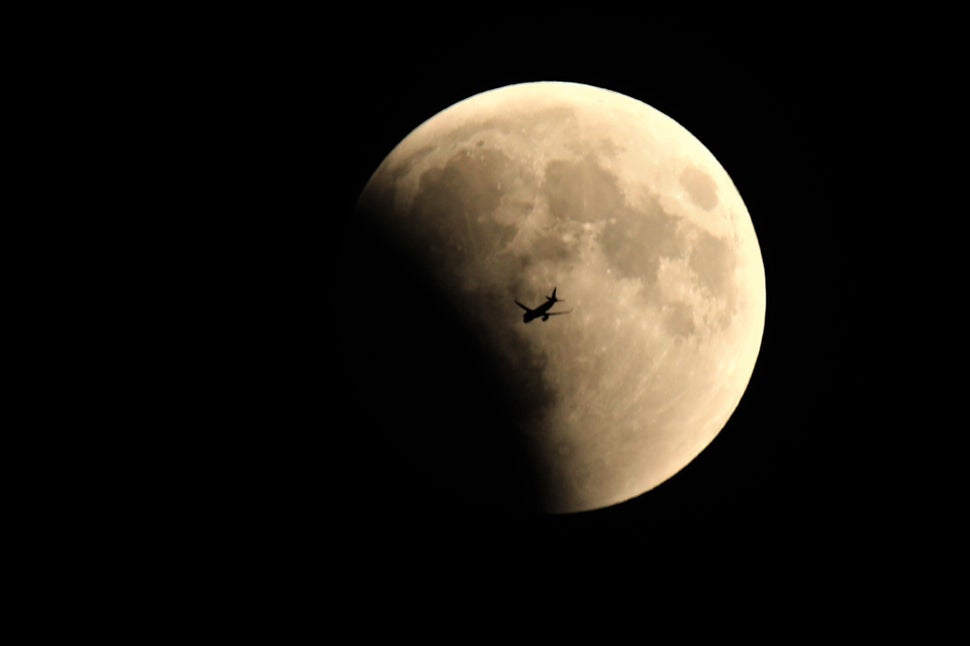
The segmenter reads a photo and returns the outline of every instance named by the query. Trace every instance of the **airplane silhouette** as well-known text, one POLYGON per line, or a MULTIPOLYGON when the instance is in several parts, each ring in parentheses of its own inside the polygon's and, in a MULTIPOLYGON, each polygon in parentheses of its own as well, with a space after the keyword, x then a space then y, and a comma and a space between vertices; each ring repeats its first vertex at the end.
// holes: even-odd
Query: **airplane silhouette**
POLYGON ((546 298, 546 302, 532 310, 515 299, 516 304, 525 311, 523 318, 523 323, 528 323, 537 318, 541 318, 544 323, 551 316, 571 313, 572 310, 557 312, 548 312, 557 302, 563 302, 556 297, 556 288, 553 289, 552 295, 546 298))

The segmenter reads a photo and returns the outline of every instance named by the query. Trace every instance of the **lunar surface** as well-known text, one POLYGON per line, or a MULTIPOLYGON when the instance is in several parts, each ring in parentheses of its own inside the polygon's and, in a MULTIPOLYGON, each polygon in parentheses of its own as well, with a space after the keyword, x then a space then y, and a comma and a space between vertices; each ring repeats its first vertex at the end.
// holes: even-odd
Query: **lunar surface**
MULTIPOLYGON (((640 101, 606 90, 572 83, 542 82, 509 86, 476 95, 433 116, 397 145, 374 173, 360 197, 358 215, 371 235, 380 235, 449 309, 431 325, 460 327, 463 348, 474 348, 474 361, 443 359, 436 365, 420 366, 421 357, 433 355, 434 333, 407 357, 372 356, 364 374, 380 407, 379 389, 397 388, 379 373, 386 366, 410 391, 397 402, 403 419, 417 420, 440 405, 438 386, 473 403, 435 421, 450 431, 434 435, 433 458, 419 468, 429 473, 440 466, 449 487, 467 487, 504 504, 520 495, 507 485, 510 471, 528 472, 537 508, 553 514, 589 510, 620 503, 655 488, 687 465, 716 437, 738 405, 756 364, 764 326, 766 301, 764 267, 752 220, 730 177, 704 145, 672 119, 640 101), (525 324, 516 299, 534 309, 555 289, 562 302, 551 309, 570 313, 525 324), (488 392, 468 394, 461 389, 471 373, 488 375, 488 392), (461 466, 472 456, 482 457, 476 470, 461 466), (422 367, 432 372, 434 383, 422 384, 422 367), (391 363, 418 362, 408 371, 391 363)), ((425 306, 419 299, 394 312, 398 321, 425 306)), ((398 323, 386 322, 373 332, 374 339, 398 332, 398 323)), ((409 343, 397 337, 387 348, 409 343)))

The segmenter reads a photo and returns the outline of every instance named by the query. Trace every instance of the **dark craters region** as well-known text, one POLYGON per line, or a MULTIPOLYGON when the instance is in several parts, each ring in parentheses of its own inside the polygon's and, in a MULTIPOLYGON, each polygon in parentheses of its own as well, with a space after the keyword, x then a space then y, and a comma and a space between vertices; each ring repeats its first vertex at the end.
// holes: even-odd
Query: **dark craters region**
POLYGON ((557 217, 586 222, 599 221, 619 207, 623 201, 623 196, 620 190, 615 176, 599 165, 593 157, 587 156, 577 161, 555 160, 547 165, 543 187, 552 214, 557 217))
POLYGON ((665 328, 672 336, 684 338, 690 337, 694 333, 696 328, 694 321, 693 307, 685 303, 671 303, 665 305, 663 309, 663 320, 665 328))
POLYGON ((642 279, 646 285, 655 285, 662 257, 675 257, 683 254, 684 244, 678 229, 679 218, 666 214, 656 197, 650 197, 645 208, 636 210, 624 205, 607 222, 600 241, 603 251, 611 265, 624 277, 642 279))
POLYGON ((693 166, 688 166, 681 174, 679 178, 680 184, 687 192, 692 201, 698 206, 705 210, 709 211, 718 205, 717 186, 713 179, 707 174, 693 166))
POLYGON ((499 182, 509 165, 509 157, 494 149, 480 148, 474 151, 462 150, 451 157, 443 168, 433 168, 426 171, 421 175, 419 193, 414 202, 435 210, 430 215, 446 216, 454 212, 461 212, 473 209, 480 212, 489 212, 494 210, 501 201, 502 193, 499 182))
POLYGON ((432 168, 421 174, 418 192, 414 200, 416 212, 409 215, 419 223, 416 228, 424 238, 419 242, 427 254, 447 266, 458 261, 482 261, 494 248, 503 246, 514 237, 515 228, 502 224, 491 217, 501 203, 510 186, 518 180, 517 168, 503 152, 485 147, 476 147, 476 150, 463 150, 452 156, 442 168, 432 168))
POLYGON ((704 231, 699 231, 690 253, 689 260, 690 266, 702 286, 708 289, 711 294, 717 296, 727 293, 729 288, 736 259, 733 251, 725 240, 704 231))

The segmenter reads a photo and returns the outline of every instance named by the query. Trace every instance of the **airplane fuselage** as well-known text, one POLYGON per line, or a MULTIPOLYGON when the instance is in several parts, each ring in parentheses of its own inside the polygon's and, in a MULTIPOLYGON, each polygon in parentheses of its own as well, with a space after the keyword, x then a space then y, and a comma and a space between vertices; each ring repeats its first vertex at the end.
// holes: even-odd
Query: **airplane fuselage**
POLYGON ((551 296, 546 297, 546 302, 542 304, 534 309, 530 308, 516 300, 515 303, 526 312, 523 316, 523 322, 528 323, 540 317, 543 322, 548 320, 550 316, 570 313, 568 312, 548 312, 559 300, 556 296, 556 288, 554 288, 551 296))
POLYGON ((541 318, 543 321, 547 321, 549 317, 547 313, 550 308, 557 302, 552 300, 547 300, 547 302, 532 310, 526 312, 523 316, 524 323, 528 323, 537 318, 541 318))

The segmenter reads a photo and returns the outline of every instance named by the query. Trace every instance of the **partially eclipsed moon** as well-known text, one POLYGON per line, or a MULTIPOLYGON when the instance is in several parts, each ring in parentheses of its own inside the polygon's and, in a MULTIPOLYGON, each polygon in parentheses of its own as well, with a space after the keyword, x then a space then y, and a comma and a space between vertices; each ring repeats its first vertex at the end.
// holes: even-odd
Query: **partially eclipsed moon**
MULTIPOLYGON (((360 216, 395 240, 452 306, 512 398, 522 397, 514 423, 534 477, 542 491, 541 509, 555 513, 588 510, 622 502, 652 489, 678 472, 701 452, 723 428, 746 389, 758 355, 765 319, 765 275, 758 242, 749 214, 731 179, 710 152, 682 126, 644 103, 613 92, 579 84, 546 82, 510 86, 476 95, 441 112, 413 131, 387 156, 362 192, 360 216), (525 325, 514 300, 538 306, 555 286, 571 314, 525 325)), ((484 471, 474 477, 502 479, 504 474, 484 471)))

